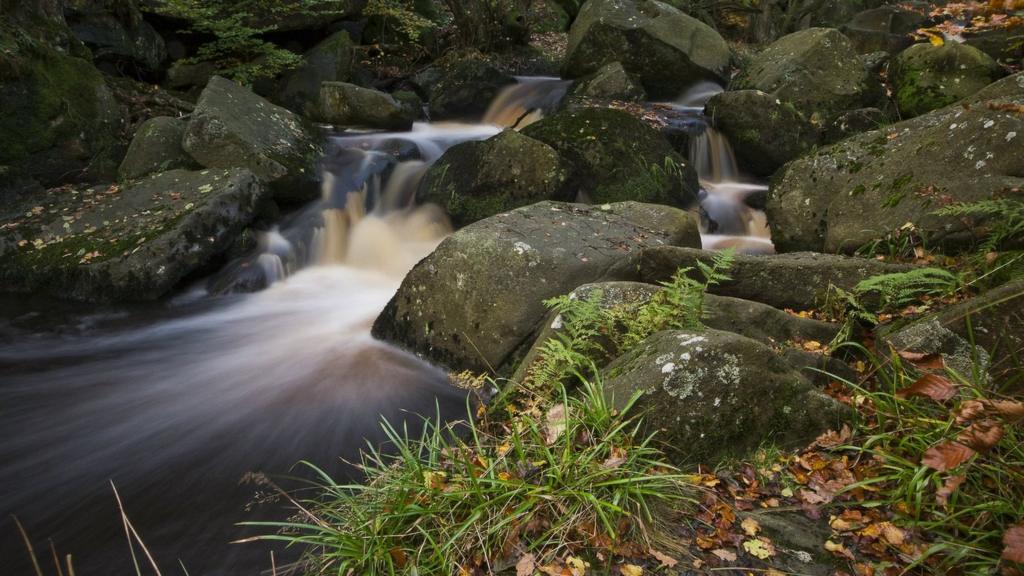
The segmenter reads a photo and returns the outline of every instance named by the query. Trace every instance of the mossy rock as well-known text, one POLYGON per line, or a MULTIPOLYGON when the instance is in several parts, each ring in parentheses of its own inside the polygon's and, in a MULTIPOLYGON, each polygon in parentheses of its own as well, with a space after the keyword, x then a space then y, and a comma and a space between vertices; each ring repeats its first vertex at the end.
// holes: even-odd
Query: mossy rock
POLYGON ((785 36, 770 45, 751 60, 729 86, 736 90, 756 89, 772 95, 783 101, 792 103, 806 118, 824 123, 845 111, 877 105, 882 95, 880 84, 863 66, 857 52, 847 38, 837 30, 829 28, 812 28, 785 36))
POLYGON ((319 100, 321 84, 325 82, 348 82, 352 77, 357 61, 355 55, 355 45, 346 31, 340 31, 330 36, 303 55, 303 63, 297 68, 285 74, 281 81, 281 87, 276 98, 286 107, 309 118, 315 117, 319 100))
POLYGON ((187 120, 178 118, 164 117, 158 117, 148 120, 139 127, 118 170, 119 180, 123 182, 136 179, 154 173, 180 168, 197 168, 197 163, 182 149, 182 142, 187 125, 187 120))
POLYGON ((882 6, 858 13, 841 27, 842 32, 849 38, 859 53, 864 54, 880 51, 891 53, 897 53, 908 47, 913 42, 910 33, 925 25, 928 17, 912 9, 895 6, 882 6))
POLYGON ((390 130, 408 130, 419 116, 421 103, 414 93, 398 93, 394 95, 344 82, 323 82, 320 87, 320 92, 317 118, 321 121, 342 126, 352 126, 390 130))
POLYGON ((4 224, 17 223, 17 227, 7 227, 0 237, 0 279, 6 290, 44 293, 67 299, 105 302, 156 299, 166 294, 184 278, 207 267, 220 254, 229 248, 268 198, 255 176, 245 169, 192 171, 175 170, 150 177, 123 189, 114 186, 72 189, 57 188, 24 200, 5 212, 4 224))
POLYGON ((431 202, 444 208, 456 226, 463 226, 499 213, 544 200, 566 200, 560 196, 568 176, 568 169, 556 151, 547 145, 510 129, 486 140, 461 143, 449 149, 428 170, 418 188, 417 197, 422 202, 431 202))
POLYGON ((502 88, 516 83, 515 79, 476 55, 454 55, 437 63, 440 71, 437 81, 431 86, 429 96, 429 109, 431 118, 436 120, 449 119, 476 119, 483 115, 502 88))
POLYGON ((658 131, 624 111, 604 108, 584 108, 563 111, 526 127, 522 133, 554 148, 572 166, 573 172, 567 184, 569 192, 580 201, 606 203, 632 200, 678 206, 687 208, 695 205, 699 188, 694 171, 688 162, 673 150, 672 146, 658 131))
POLYGON ((563 77, 580 78, 597 72, 605 65, 619 61, 627 71, 638 76, 647 93, 654 98, 674 98, 700 80, 722 80, 731 61, 731 53, 724 39, 712 28, 668 4, 654 0, 591 0, 584 4, 571 27, 566 55, 562 69, 563 77))
POLYGON ((276 199, 287 202, 304 202, 317 198, 320 194, 315 166, 321 155, 319 140, 298 115, 284 108, 275 105, 232 81, 215 76, 210 81, 202 93, 191 116, 183 141, 183 148, 201 165, 208 168, 224 168, 243 167, 248 169, 271 188, 276 199))
POLYGON ((606 65, 593 74, 578 80, 572 91, 572 96, 597 99, 631 101, 641 101, 646 98, 646 94, 636 75, 628 73, 620 63, 616 61, 606 65))
POLYGON ((938 47, 928 43, 914 45, 902 52, 889 63, 889 78, 893 84, 895 101, 903 118, 911 118, 943 107, 976 93, 1003 75, 1002 69, 993 58, 974 47, 950 41, 938 47))
POLYGON ((706 329, 698 331, 665 331, 654 334, 606 367, 603 372, 605 394, 616 408, 622 408, 636 392, 641 394, 635 408, 645 414, 643 425, 650 432, 659 431, 659 437, 672 463, 683 465, 713 462, 726 457, 742 457, 768 439, 782 446, 802 446, 827 429, 837 429, 854 418, 853 410, 816 389, 768 345, 733 333, 706 329))
POLYGON ((666 206, 613 205, 600 207, 544 201, 481 220, 455 232, 406 276, 400 288, 373 325, 373 336, 394 343, 455 371, 494 369, 509 373, 516 363, 516 351, 526 346, 547 312, 543 300, 566 293, 583 284, 602 280, 629 279, 637 271, 633 259, 642 248, 669 244, 696 229, 694 215, 666 206))
POLYGON ((907 223, 912 223, 930 247, 954 252, 974 246, 985 229, 962 218, 936 215, 935 211, 954 202, 977 202, 1020 190, 1024 173, 1024 117, 1017 111, 1024 102, 1024 74, 1016 74, 991 85, 959 103, 896 124, 849 138, 786 165, 773 181, 766 208, 776 248, 781 251, 818 251, 851 253, 869 243, 882 239, 907 223))

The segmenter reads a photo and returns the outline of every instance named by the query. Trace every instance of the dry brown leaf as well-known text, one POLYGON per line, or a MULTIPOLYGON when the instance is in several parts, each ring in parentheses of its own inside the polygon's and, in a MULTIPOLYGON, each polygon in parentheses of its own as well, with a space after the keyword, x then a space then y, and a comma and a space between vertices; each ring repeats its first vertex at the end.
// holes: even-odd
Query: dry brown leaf
POLYGON ((957 386, 952 382, 946 378, 935 374, 925 374, 909 387, 900 390, 896 392, 896 396, 902 398, 906 398, 914 396, 920 396, 927 397, 937 402, 942 402, 950 399, 956 395, 957 390, 957 386))
POLYGON ((848 425, 844 424, 840 432, 830 430, 822 434, 815 440, 814 445, 824 448, 832 448, 846 443, 852 436, 852 432, 848 425))
POLYGON ((917 367, 923 369, 932 369, 941 370, 946 366, 941 354, 927 353, 922 353, 907 351, 899 351, 898 354, 901 358, 908 361, 917 367))
POLYGON ((566 416, 566 408, 564 404, 559 403, 550 408, 546 414, 544 435, 546 443, 550 445, 554 444, 565 431, 567 419, 566 416))
POLYGON ((1005 436, 1005 431, 1003 427, 998 421, 987 419, 972 424, 957 436, 957 440, 961 443, 980 453, 984 453, 996 445, 1005 436))
POLYGON ((616 447, 611 448, 611 455, 600 465, 603 467, 609 469, 614 469, 619 467, 626 462, 626 457, 627 453, 625 449, 616 447))
POLYGON ((948 477, 942 486, 936 492, 936 502, 943 507, 947 506, 949 499, 952 495, 966 479, 966 475, 962 474, 948 477))
POLYGON ((1005 400, 999 401, 989 401, 992 410, 1004 418, 1007 423, 1012 424, 1024 423, 1024 402, 1005 400))
POLYGON ((732 562, 736 561, 737 557, 736 553, 722 548, 710 551, 713 555, 726 562, 732 562))
POLYGON ((671 557, 659 551, 651 548, 648 552, 649 555, 659 561, 661 567, 674 568, 678 563, 678 561, 671 557))
POLYGON ((1001 556, 1003 560, 1024 564, 1024 524, 1020 524, 1009 527, 1004 533, 1002 542, 1005 546, 1001 556))
POLYGON ((531 553, 522 555, 516 564, 516 576, 532 576, 536 565, 535 556, 531 553))
POLYGON ((906 532, 890 522, 883 522, 881 524, 883 540, 889 544, 894 546, 898 546, 904 543, 907 538, 906 532))
POLYGON ((968 447, 957 442, 944 442, 928 449, 922 459, 921 463, 930 468, 940 471, 948 471, 962 464, 975 455, 975 451, 968 447))
POLYGON ((395 547, 391 549, 390 548, 389 553, 393 561, 398 568, 404 568, 408 561, 408 557, 404 550, 395 547))
POLYGON ((825 549, 834 555, 841 556, 853 560, 854 556, 842 543, 838 543, 828 540, 824 545, 825 549))
POLYGON ((971 399, 961 403, 955 413, 957 423, 962 424, 966 423, 975 419, 986 413, 986 405, 984 401, 971 399))
POLYGON ((745 517, 741 523, 741 527, 746 535, 753 537, 757 535, 761 528, 760 524, 754 519, 750 517, 745 517))

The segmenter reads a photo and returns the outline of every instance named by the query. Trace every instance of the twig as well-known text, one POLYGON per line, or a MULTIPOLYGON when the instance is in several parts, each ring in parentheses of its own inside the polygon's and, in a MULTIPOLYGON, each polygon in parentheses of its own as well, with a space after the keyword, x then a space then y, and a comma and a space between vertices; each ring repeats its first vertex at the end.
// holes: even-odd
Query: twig
POLYGON ((15 515, 11 515, 20 533, 24 543, 28 551, 35 571, 38 576, 43 576, 43 572, 42 572, 32 545, 27 533, 23 526, 15 515))

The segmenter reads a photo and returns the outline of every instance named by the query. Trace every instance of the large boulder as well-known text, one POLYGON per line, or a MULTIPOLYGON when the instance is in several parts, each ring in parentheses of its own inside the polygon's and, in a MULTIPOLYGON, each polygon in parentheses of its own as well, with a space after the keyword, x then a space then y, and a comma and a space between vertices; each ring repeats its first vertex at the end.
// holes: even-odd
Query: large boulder
POLYGON ((111 70, 118 70, 126 66, 141 71, 151 73, 157 72, 168 55, 163 38, 142 16, 132 2, 120 2, 114 10, 107 3, 94 0, 69 0, 65 14, 72 33, 92 51, 94 60, 98 65, 109 64, 111 70))
POLYGON ((974 94, 1002 76, 1002 69, 994 59, 976 48, 955 42, 949 42, 939 46, 928 43, 916 44, 900 53, 889 63, 889 78, 893 85, 895 102, 903 118, 911 118, 943 107, 974 94))
POLYGON ((453 57, 439 63, 439 78, 431 87, 429 94, 429 110, 431 118, 436 120, 449 119, 473 119, 482 116, 501 89, 516 82, 515 78, 501 71, 481 58, 473 57, 457 58, 453 57))
POLYGON ((573 171, 566 187, 581 201, 604 203, 631 200, 687 207, 695 205, 699 188, 694 170, 687 161, 674 151, 672 146, 658 131, 624 111, 600 108, 585 108, 560 112, 526 127, 521 133, 551 146, 569 163, 573 171))
POLYGON ((46 186, 54 186, 69 180, 90 180, 112 177, 123 150, 118 134, 121 127, 119 108, 101 73, 90 63, 88 50, 73 38, 68 38, 64 49, 54 48, 59 33, 68 31, 56 21, 45 39, 31 38, 32 30, 27 24, 16 33, 7 27, 0 28, 0 170, 0 190, 11 180, 23 177, 33 179, 46 186))
POLYGON ((625 70, 621 63, 617 61, 605 65, 596 72, 578 80, 572 89, 572 95, 577 97, 597 99, 632 101, 641 101, 646 98, 646 94, 637 77, 625 70))
POLYGON ((383 129, 388 130, 408 130, 419 116, 420 112, 415 104, 409 100, 397 98, 391 94, 342 82, 325 82, 321 84, 317 116, 319 120, 336 125, 383 129))
POLYGON ((653 98, 675 98, 699 80, 720 80, 725 77, 731 58, 730 50, 724 39, 712 28, 665 3, 654 0, 592 0, 585 3, 571 27, 566 55, 562 70, 563 77, 580 78, 599 71, 604 65, 619 61, 627 71, 638 76, 649 96, 653 98))
POLYGON ((203 269, 228 248, 252 220, 266 196, 256 177, 246 169, 190 171, 176 170, 157 175, 123 189, 102 187, 76 190, 54 189, 4 210, 3 223, 17 226, 0 226, 0 281, 6 290, 45 293, 62 298, 92 301, 149 300, 161 297, 193 273, 203 269))
POLYGON ((305 127, 301 118, 284 108, 274 105, 247 89, 229 80, 214 76, 202 93, 189 122, 183 141, 183 148, 202 166, 210 168, 246 167, 263 182, 268 184, 277 199, 289 202, 302 202, 317 198, 319 192, 315 166, 321 154, 321 148, 311 132, 305 127))
POLYGON ((315 117, 320 96, 321 83, 326 82, 346 82, 351 79, 356 62, 354 45, 347 31, 339 31, 318 44, 304 55, 302 64, 297 68, 287 73, 282 79, 277 98, 285 106, 294 111, 307 117, 315 117))
POLYGON ((812 28, 788 35, 771 44, 749 62, 731 84, 732 90, 757 89, 770 94, 785 102, 790 102, 806 117, 823 123, 846 111, 875 105, 881 96, 881 88, 878 82, 864 67, 856 51, 848 39, 837 30, 828 28, 812 28))
POLYGON ((1016 111, 1024 102, 1024 73, 995 83, 962 103, 848 139, 788 164, 774 180, 766 207, 776 248, 781 251, 802 251, 851 252, 911 222, 930 244, 954 249, 973 242, 973 230, 964 219, 935 215, 935 211, 951 202, 975 202, 1021 189, 1024 172, 1024 118, 1016 111))
POLYGON ((726 136, 734 151, 741 166, 757 176, 770 176, 783 165, 812 149, 820 140, 819 130, 790 103, 757 90, 725 91, 712 97, 707 103, 705 111, 716 129, 726 136))
POLYGON ((154 173, 180 168, 195 168, 196 163, 181 146, 187 126, 187 120, 169 117, 155 117, 142 124, 137 131, 119 168, 118 173, 119 180, 124 181, 133 180, 154 173))
MULTIPOLYGON (((910 267, 881 262, 873 259, 810 253, 795 253, 763 256, 736 255, 732 266, 727 273, 732 279, 710 287, 713 294, 764 303, 779 309, 808 310, 819 307, 830 285, 849 291, 862 280, 876 275, 906 271, 910 267)), ((670 247, 656 247, 643 250, 639 260, 639 276, 642 281, 652 283, 667 281, 680 268, 696 269, 698 261, 709 262, 714 254, 709 252, 690 248, 670 247)))
POLYGON ((407 275, 400 289, 374 324, 373 334, 455 370, 501 370, 514 364, 516 351, 528 341, 546 314, 543 300, 566 293, 583 284, 606 279, 628 279, 636 273, 633 258, 642 248, 675 243, 699 245, 695 216, 674 208, 628 203, 601 208, 574 204, 542 202, 476 222, 454 233, 407 275))
POLYGON ((925 24, 927 17, 915 10, 898 6, 882 6, 858 13, 841 27, 842 32, 848 37, 858 52, 864 54, 879 52, 897 53, 911 45, 913 40, 910 34, 925 24))
POLYGON ((485 141, 472 141, 459 144, 449 149, 427 171, 418 188, 417 197, 422 202, 431 202, 444 208, 456 226, 462 226, 493 215, 543 200, 571 200, 562 196, 563 186, 568 176, 568 169, 556 151, 548 145, 511 130, 506 130, 485 141))
POLYGON ((827 429, 836 429, 854 417, 853 411, 815 388, 768 345, 733 333, 707 329, 700 331, 665 331, 656 333, 609 365, 603 372, 605 393, 616 408, 622 408, 636 392, 642 393, 636 406, 645 414, 643 425, 650 431, 659 430, 659 438, 671 460, 679 464, 705 463, 732 456, 741 457, 768 438, 781 445, 802 446, 827 429))

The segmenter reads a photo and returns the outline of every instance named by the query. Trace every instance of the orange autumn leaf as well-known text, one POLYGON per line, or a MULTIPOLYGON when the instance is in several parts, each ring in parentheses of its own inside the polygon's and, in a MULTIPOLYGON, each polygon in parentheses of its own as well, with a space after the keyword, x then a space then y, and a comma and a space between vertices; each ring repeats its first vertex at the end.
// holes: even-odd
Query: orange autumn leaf
POLYGON ((952 495, 966 479, 966 475, 961 474, 947 478, 942 487, 939 488, 936 492, 936 502, 943 507, 947 506, 949 499, 952 495))
POLYGON ((1001 558, 1008 561, 1024 564, 1024 524, 1020 524, 1009 527, 1005 532, 1003 536, 1003 543, 1005 547, 1002 553, 1001 558))
POLYGON ((944 442, 928 449, 925 453, 921 463, 926 466, 933 469, 944 472, 955 468, 969 459, 977 453, 970 448, 957 442, 944 442))
POLYGON ((997 444, 1005 436, 1005 431, 1000 423, 994 420, 986 419, 972 424, 957 436, 957 440, 975 451, 981 453, 988 451, 997 444))
POLYGON ((920 378, 913 384, 896 392, 896 396, 902 398, 906 398, 914 396, 920 396, 927 397, 937 402, 942 402, 950 399, 956 395, 957 389, 956 385, 946 378, 935 374, 926 374, 920 378))

